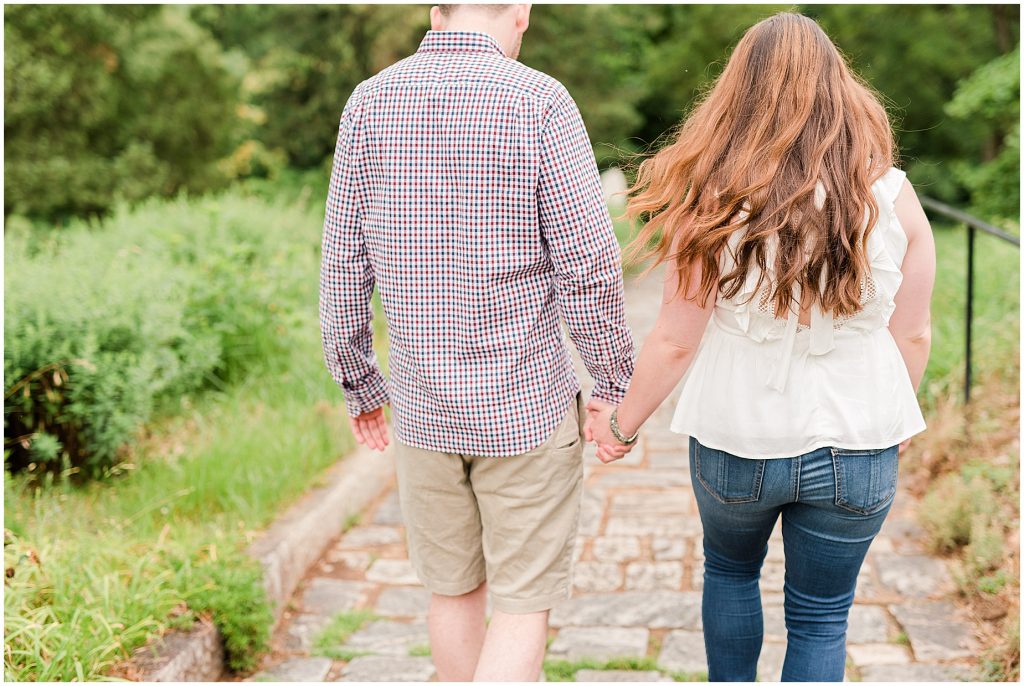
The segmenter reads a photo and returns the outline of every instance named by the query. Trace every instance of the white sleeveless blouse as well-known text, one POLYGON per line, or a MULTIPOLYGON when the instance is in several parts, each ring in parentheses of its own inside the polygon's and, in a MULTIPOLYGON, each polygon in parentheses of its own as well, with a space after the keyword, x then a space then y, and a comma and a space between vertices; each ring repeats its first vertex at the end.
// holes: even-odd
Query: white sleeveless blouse
MULTIPOLYGON (((794 291, 794 306, 787 319, 776 317, 767 282, 757 293, 758 270, 748 272, 744 287, 732 299, 719 295, 705 334, 684 379, 671 430, 694 437, 704 445, 742 457, 763 459, 793 457, 824 447, 852 449, 883 449, 899 443, 926 429, 906 365, 887 326, 895 307, 894 298, 902 280, 901 266, 907 247, 907 237, 895 214, 894 203, 906 175, 894 167, 871 187, 879 207, 879 218, 867 241, 870 275, 862 285, 862 309, 851 317, 834 319, 816 306, 811 310, 810 327, 799 324, 799 286, 794 291)), ((722 273, 731 270, 736 247, 744 229, 735 231, 722 258, 722 273)))

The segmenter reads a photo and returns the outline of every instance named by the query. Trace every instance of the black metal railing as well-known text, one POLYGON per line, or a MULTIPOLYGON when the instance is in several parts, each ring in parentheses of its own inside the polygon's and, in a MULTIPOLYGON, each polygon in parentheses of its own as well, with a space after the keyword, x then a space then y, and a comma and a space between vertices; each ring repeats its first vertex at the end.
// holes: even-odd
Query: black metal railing
POLYGON ((975 233, 981 231, 1020 248, 1020 238, 1012 235, 980 219, 951 206, 930 198, 921 196, 919 200, 925 209, 964 224, 967 229, 967 246, 965 328, 965 368, 964 401, 969 403, 972 378, 972 342, 974 279, 974 255, 975 233))

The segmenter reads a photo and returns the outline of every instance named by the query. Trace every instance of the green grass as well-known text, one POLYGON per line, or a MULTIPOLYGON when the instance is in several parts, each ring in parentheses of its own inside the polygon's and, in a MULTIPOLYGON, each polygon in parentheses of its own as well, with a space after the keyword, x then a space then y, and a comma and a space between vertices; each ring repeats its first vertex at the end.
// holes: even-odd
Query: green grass
MULTIPOLYGON (((975 276, 973 346, 974 372, 977 378, 999 374, 1010 367, 1015 359, 1019 359, 1020 255, 1018 248, 981 233, 975 237, 975 276)), ((924 403, 929 404, 951 390, 961 390, 964 378, 964 354, 966 286, 966 233, 965 228, 934 224, 937 261, 937 278, 932 304, 933 336, 932 352, 922 389, 924 403)))
POLYGON ((431 656, 431 649, 429 645, 425 644, 422 644, 411 647, 409 651, 409 655, 413 657, 422 656, 431 656))
POLYGON ((666 673, 675 681, 707 681, 706 673, 697 673, 671 672, 659 666, 653 657, 631 658, 614 658, 610 660, 598 660, 590 658, 583 658, 575 661, 561 660, 546 660, 543 665, 546 681, 571 682, 575 681, 577 672, 581 670, 594 670, 607 671, 612 670, 635 671, 658 671, 666 673))
POLYGON ((364 654, 366 652, 349 649, 342 645, 350 636, 361 628, 367 622, 380 618, 369 610, 357 610, 336 614, 326 627, 313 639, 313 654, 334 659, 347 661, 364 654))
MULTIPOLYGON (((278 304, 291 310, 288 326, 268 333, 283 338, 285 355, 253 367, 236 385, 181 400, 178 406, 164 409, 164 418, 152 423, 115 478, 76 486, 58 479, 41 484, 8 475, 5 481, 5 566, 14 570, 5 592, 5 677, 9 680, 65 681, 101 679, 144 643, 170 627, 187 625, 197 613, 210 613, 226 638, 232 668, 249 669, 266 644, 270 620, 259 569, 243 552, 264 526, 315 482, 325 469, 353 447, 339 391, 323 366, 317 314, 318 245, 322 208, 297 204, 290 215, 294 241, 307 241, 309 249, 289 252, 305 284, 293 301, 278 304)), ((375 337, 379 354, 387 347, 384 335, 375 337)))

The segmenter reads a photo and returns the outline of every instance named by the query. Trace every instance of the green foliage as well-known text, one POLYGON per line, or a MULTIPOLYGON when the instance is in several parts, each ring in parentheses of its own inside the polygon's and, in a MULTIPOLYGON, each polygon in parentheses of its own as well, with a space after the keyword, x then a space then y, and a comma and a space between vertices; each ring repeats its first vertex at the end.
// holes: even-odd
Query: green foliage
MULTIPOLYGON (((608 660, 598 660, 590 658, 584 658, 573 661, 559 659, 555 660, 545 660, 543 667, 546 681, 576 681, 576 672, 587 669, 607 671, 608 670, 637 671, 664 671, 653 657, 621 657, 608 660)), ((671 675, 675 681, 706 681, 707 677, 703 674, 692 674, 676 673, 671 675)))
POLYGON ((197 202, 149 203, 135 210, 124 210, 100 226, 77 224, 44 240, 36 234, 7 236, 5 274, 5 430, 8 468, 51 472, 72 469, 91 477, 101 475, 118 462, 134 434, 156 409, 212 384, 220 387, 280 351, 280 333, 290 322, 277 303, 291 299, 304 276, 289 271, 290 254, 315 250, 315 239, 305 244, 289 240, 288 211, 236 194, 197 202))
POLYGON ((945 109, 948 114, 963 123, 970 122, 974 125, 986 125, 989 141, 986 147, 987 158, 982 165, 961 161, 955 168, 959 179, 971 193, 971 202, 978 210, 988 216, 1016 220, 1020 215, 1020 48, 1019 43, 1015 50, 980 67, 968 78, 960 83, 954 96, 945 109))
POLYGON ((984 522, 996 513, 996 503, 991 482, 984 478, 977 476, 965 479, 963 475, 956 473, 949 473, 940 478, 925 498, 920 516, 922 523, 930 535, 932 547, 938 552, 948 553, 971 543, 976 530, 974 525, 976 517, 984 522))
POLYGON ((240 554, 234 554, 230 559, 200 563, 192 576, 201 582, 188 595, 187 601, 192 610, 211 614, 223 638, 227 664, 232 670, 243 671, 256 668, 260 656, 268 648, 274 616, 263 586, 262 570, 257 562, 240 554))
POLYGON ((9 679, 47 681, 94 680, 112 666, 128 658, 133 649, 144 644, 149 637, 171 627, 187 628, 199 613, 211 615, 224 638, 228 664, 234 669, 250 669, 266 648, 273 619, 258 564, 236 552, 214 561, 207 556, 194 559, 176 546, 142 546, 138 543, 112 539, 103 547, 91 545, 69 570, 61 543, 47 542, 38 550, 16 535, 5 547, 5 566, 12 570, 5 587, 5 668, 9 679))
MULTIPOLYGON (((247 577, 234 571, 252 536, 321 476, 324 469, 354 447, 333 381, 323 370, 314 310, 306 313, 306 325, 287 330, 288 357, 220 392, 200 395, 180 417, 149 423, 151 438, 138 448, 134 468, 123 477, 78 485, 57 481, 44 488, 19 474, 5 478, 5 527, 15 543, 5 546, 6 566, 16 568, 5 592, 5 668, 12 681, 98 681, 134 650, 167 628, 188 622, 188 613, 176 614, 177 608, 200 601, 191 595, 214 578, 244 585, 247 577), (213 558, 227 568, 222 577, 210 569, 213 558), (207 561, 184 564, 182 560, 207 561)), ((232 603, 221 603, 211 609, 213 621, 221 625, 236 621, 229 616, 222 624, 217 607, 232 611, 232 603)), ((313 279, 294 307, 316 295, 313 279)), ((307 259, 295 261, 296 270, 316 264, 312 250, 307 259)), ((259 636, 250 620, 250 631, 238 635, 259 636)), ((293 218, 289 226, 302 228, 293 218)))
MULTIPOLYGON (((122 546, 108 549, 106 555, 117 560, 116 571, 97 566, 94 557, 85 557, 76 561, 78 574, 64 575, 53 542, 45 541, 39 547, 31 546, 16 535, 4 544, 5 567, 9 570, 4 589, 5 681, 34 680, 38 681, 87 680, 96 674, 95 666, 108 667, 127 656, 125 651, 142 644, 146 636, 161 629, 159 618, 168 616, 180 601, 169 570, 158 564, 153 555, 122 546)), ((69 533, 63 530, 60 536, 50 535, 51 539, 65 538, 69 533)), ((11 499, 4 497, 8 508, 11 499)))
POLYGON ((643 32, 645 45, 639 70, 644 76, 645 84, 642 97, 637 106, 643 117, 643 125, 634 133, 644 146, 654 142, 663 134, 675 128, 697 98, 721 73, 731 49, 749 27, 758 21, 791 6, 669 4, 641 6, 633 11, 640 13, 634 21, 634 28, 643 32))
POLYGON ((966 194, 949 163, 961 160, 969 166, 983 161, 988 135, 983 122, 954 120, 943 110, 960 82, 980 66, 1015 46, 1019 32, 1019 8, 978 5, 868 5, 833 4, 807 6, 801 9, 817 20, 849 59, 852 65, 886 99, 901 151, 902 164, 921 193, 953 202, 963 202, 966 194))
POLYGON ((629 5, 551 5, 533 8, 531 26, 524 38, 520 58, 526 65, 547 73, 567 85, 581 112, 595 149, 599 164, 614 161, 624 152, 634 152, 636 147, 630 138, 644 121, 636 106, 646 88, 642 60, 647 41, 642 27, 651 9, 629 5))
POLYGON ((414 646, 409 649, 409 655, 413 657, 422 656, 428 657, 431 656, 431 646, 424 644, 414 646))
POLYGON ((924 498, 919 517, 930 538, 933 549, 941 553, 961 552, 961 572, 956 576, 964 593, 999 593, 1007 583, 1006 571, 1002 569, 1007 557, 1006 543, 1007 527, 1005 502, 1015 506, 1020 496, 1013 480, 1013 470, 1008 467, 999 467, 975 460, 964 465, 956 472, 947 473, 938 479, 924 498))
POLYGON ((363 80, 414 51, 429 23, 425 7, 393 5, 202 5, 191 10, 196 21, 210 30, 226 48, 244 56, 247 67, 243 86, 245 102, 251 109, 250 134, 270 150, 281 150, 291 165, 306 168, 317 166, 333 153, 341 111, 352 90, 363 80))
MULTIPOLYGON (((621 657, 608 660, 598 660, 590 658, 583 658, 573 661, 558 659, 545 660, 543 666, 545 681, 556 682, 576 682, 576 673, 581 670, 654 671, 669 672, 660 666, 653 657, 621 657)), ((674 682, 692 682, 707 681, 707 674, 702 672, 696 673, 672 672, 668 674, 674 682)))
MULTIPOLYGON (((425 5, 265 5, 6 7, 6 212, 47 218, 108 210, 116 200, 215 187, 226 179, 273 178, 286 166, 318 169, 333 152, 339 114, 355 85, 415 51, 429 20, 425 5)), ((817 19, 864 76, 886 98, 898 132, 904 162, 916 184, 928 194, 959 203, 969 198, 983 212, 1013 217, 1014 155, 1019 155, 1019 130, 993 121, 1012 121, 1012 78, 1019 73, 1012 51, 1019 38, 1019 7, 972 5, 810 5, 795 8, 817 19)), ((738 38, 755 22, 791 5, 546 5, 535 7, 522 46, 522 62, 558 77, 574 96, 585 118, 600 165, 623 163, 670 131, 719 72, 738 38)))
MULTIPOLYGON (((978 379, 1004 375, 1019 364, 1020 328, 1020 255, 1018 249, 984 235, 977 235, 975 248, 974 337, 974 371, 978 379)), ((934 223, 938 276, 932 301, 933 344, 921 394, 926 405, 930 405, 937 399, 962 390, 963 374, 966 285, 966 233, 963 227, 955 227, 934 223)))
POLYGON ((343 644, 350 636, 361 628, 366 622, 379 619, 371 610, 364 609, 339 613, 332 618, 327 626, 314 638, 313 645, 314 654, 341 660, 349 660, 361 653, 346 648, 343 644))
POLYGON ((182 7, 77 5, 73 6, 22 5, 5 7, 5 214, 15 213, 50 219, 109 211, 119 199, 132 201, 153 195, 171 195, 181 190, 199 191, 217 186, 223 178, 214 163, 229 150, 239 83, 227 68, 219 44, 190 20, 182 7))

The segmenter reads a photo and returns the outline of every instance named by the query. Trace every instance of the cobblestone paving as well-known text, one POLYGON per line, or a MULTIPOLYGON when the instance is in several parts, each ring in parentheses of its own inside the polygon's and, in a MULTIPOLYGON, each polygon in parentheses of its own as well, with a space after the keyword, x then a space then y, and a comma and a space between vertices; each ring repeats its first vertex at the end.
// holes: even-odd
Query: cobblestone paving
MULTIPOLYGON (((672 408, 671 397, 646 426, 639 446, 623 461, 605 466, 586 450, 586 483, 576 555, 574 597, 553 609, 548 660, 604 662, 613 658, 648 658, 638 671, 584 669, 576 674, 580 681, 666 681, 682 675, 697 677, 706 672, 700 609, 703 563, 700 525, 691 485, 685 439, 667 430, 672 408)), ((275 636, 273 652, 253 681, 424 681, 436 678, 429 654, 425 620, 429 595, 419 584, 407 558, 396 489, 392 486, 331 548, 303 582, 275 636), (333 643, 317 636, 337 617, 365 620, 343 640, 333 643)), ((860 577, 848 633, 848 681, 955 681, 969 676, 969 657, 976 651, 973 629, 952 599, 953 582, 944 562, 923 553, 911 497, 901 492, 882 532, 873 545, 860 577)), ((775 530, 761 579, 764 598, 765 642, 758 668, 760 680, 779 680, 785 649, 782 591, 784 562, 780 531, 775 530)), ((627 312, 639 341, 653 325, 660 299, 660 285, 654 277, 627 287, 627 312)))

